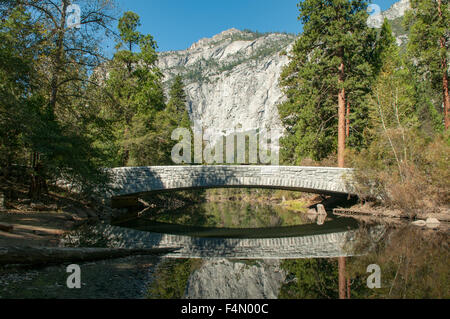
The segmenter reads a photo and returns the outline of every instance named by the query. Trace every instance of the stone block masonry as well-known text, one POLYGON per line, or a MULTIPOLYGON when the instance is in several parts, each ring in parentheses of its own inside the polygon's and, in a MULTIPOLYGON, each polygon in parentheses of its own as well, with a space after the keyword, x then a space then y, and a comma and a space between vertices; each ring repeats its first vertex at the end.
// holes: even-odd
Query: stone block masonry
MULTIPOLYGON (((282 238, 263 238, 249 239, 227 238, 199 238, 179 235, 163 234, 135 230, 103 224, 90 227, 89 232, 91 236, 99 236, 108 242, 108 248, 173 248, 178 250, 164 255, 169 258, 218 258, 241 259, 286 259, 309 258, 331 258, 354 255, 352 249, 356 236, 355 231, 339 231, 341 232, 282 238)), ((70 235, 61 241, 62 246, 72 244, 77 241, 76 235, 70 235)))
POLYGON ((180 190, 204 188, 223 188, 232 187, 265 188, 282 189, 327 194, 352 194, 349 182, 353 173, 353 169, 321 167, 272 166, 230 165, 202 166, 168 166, 134 167, 115 168, 108 170, 112 177, 111 191, 107 194, 109 198, 113 197, 135 195, 154 191, 171 190, 180 190))

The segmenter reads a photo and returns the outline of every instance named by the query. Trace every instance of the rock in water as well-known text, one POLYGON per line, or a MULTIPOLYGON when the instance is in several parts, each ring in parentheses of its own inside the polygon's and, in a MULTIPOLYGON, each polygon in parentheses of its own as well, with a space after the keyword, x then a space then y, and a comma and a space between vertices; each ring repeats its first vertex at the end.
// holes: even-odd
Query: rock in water
POLYGON ((322 214, 317 216, 317 220, 316 221, 317 225, 322 226, 325 222, 327 217, 326 213, 325 215, 322 214))
POLYGON ((427 225, 426 221, 422 220, 419 220, 412 222, 412 225, 416 226, 423 227, 427 225))
POLYGON ((324 206, 325 205, 319 204, 317 206, 317 211, 319 215, 327 215, 327 213, 324 206))
POLYGON ((426 221, 426 226, 429 228, 437 228, 440 224, 439 220, 435 218, 428 218, 426 221))
POLYGON ((425 221, 426 220, 419 220, 412 222, 412 225, 423 227, 427 226, 429 228, 435 228, 439 227, 440 223, 440 222, 438 219, 434 218, 429 218, 425 221))

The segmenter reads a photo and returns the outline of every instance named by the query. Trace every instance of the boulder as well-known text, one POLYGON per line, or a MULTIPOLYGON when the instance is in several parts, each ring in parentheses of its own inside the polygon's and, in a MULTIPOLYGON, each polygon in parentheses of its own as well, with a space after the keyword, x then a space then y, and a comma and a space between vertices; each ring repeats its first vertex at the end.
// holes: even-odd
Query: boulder
POLYGON ((317 216, 317 220, 316 221, 317 225, 321 226, 325 223, 327 216, 328 215, 324 215, 322 214, 317 216))
POLYGON ((440 223, 438 219, 434 218, 428 218, 426 221, 426 226, 429 228, 434 228, 438 227, 440 223))
POLYGON ((325 205, 319 204, 317 206, 317 213, 320 215, 327 215, 327 213, 324 206, 325 205))
POLYGON ((412 225, 419 226, 419 227, 423 227, 427 225, 426 221, 422 220, 418 220, 413 222, 412 221, 412 225))

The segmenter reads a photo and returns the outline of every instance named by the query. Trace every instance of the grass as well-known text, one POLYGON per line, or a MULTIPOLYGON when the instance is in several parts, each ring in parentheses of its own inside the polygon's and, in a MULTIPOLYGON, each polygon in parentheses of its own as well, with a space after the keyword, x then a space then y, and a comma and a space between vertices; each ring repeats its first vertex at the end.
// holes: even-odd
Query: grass
POLYGON ((300 199, 295 199, 297 200, 288 200, 282 203, 283 207, 287 208, 287 209, 296 211, 301 212, 306 212, 308 204, 304 201, 300 199))

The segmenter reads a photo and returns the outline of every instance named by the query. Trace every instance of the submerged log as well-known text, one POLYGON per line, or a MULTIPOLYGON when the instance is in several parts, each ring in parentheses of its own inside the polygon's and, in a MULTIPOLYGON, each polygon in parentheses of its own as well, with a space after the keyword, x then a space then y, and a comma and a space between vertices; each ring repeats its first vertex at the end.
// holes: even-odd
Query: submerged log
POLYGON ((120 258, 139 255, 163 255, 174 251, 177 249, 171 248, 157 248, 147 249, 143 248, 135 249, 118 248, 120 249, 102 248, 72 248, 44 247, 0 247, 0 265, 17 264, 37 265, 56 264, 78 262, 85 262, 110 259, 120 258))
POLYGON ((0 194, 0 211, 6 210, 5 209, 5 200, 4 195, 1 191, 0 194))
POLYGON ((0 223, 0 231, 11 232, 12 232, 14 227, 12 225, 3 223, 0 223))

